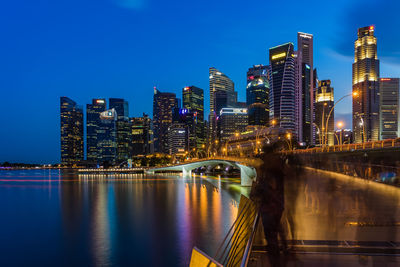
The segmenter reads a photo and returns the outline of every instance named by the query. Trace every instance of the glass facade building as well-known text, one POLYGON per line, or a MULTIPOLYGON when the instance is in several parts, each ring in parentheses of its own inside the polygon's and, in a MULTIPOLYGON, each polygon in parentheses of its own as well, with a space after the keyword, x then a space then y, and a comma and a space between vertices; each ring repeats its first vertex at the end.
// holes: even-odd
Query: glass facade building
POLYGON ((190 143, 191 148, 195 147, 200 148, 205 142, 205 135, 204 112, 204 93, 203 89, 193 86, 184 87, 182 91, 182 97, 183 109, 189 111, 187 112, 193 114, 193 118, 194 128, 192 131, 193 139, 190 143))
POLYGON ((107 108, 106 107, 106 99, 93 99, 91 104, 87 104, 86 109, 86 145, 87 151, 86 149, 87 160, 91 162, 97 162, 98 156, 98 148, 97 140, 98 130, 100 126, 100 113, 104 112, 107 108))
POLYGON ((269 92, 270 88, 269 83, 268 66, 260 65, 256 65, 248 69, 247 75, 246 98, 246 104, 248 108, 248 125, 269 126, 269 92))
POLYGON ((315 143, 314 137, 315 133, 313 124, 314 118, 314 93, 315 89, 314 84, 313 57, 313 34, 298 32, 297 37, 297 53, 296 64, 297 68, 296 91, 296 122, 297 120, 296 130, 298 133, 298 139, 300 142, 304 142, 308 145, 311 145, 315 143))
POLYGON ((187 150, 188 146, 187 141, 188 143, 187 135, 188 137, 187 130, 187 126, 183 123, 179 123, 175 122, 169 126, 167 131, 168 143, 169 144, 168 149, 168 154, 173 155, 183 156, 187 150))
POLYGON ((116 164, 117 154, 117 124, 116 126, 117 118, 117 114, 115 109, 110 109, 100 113, 100 124, 97 133, 98 133, 97 137, 98 145, 98 156, 97 163, 105 165, 112 164, 116 164))
POLYGON ((357 92, 357 96, 353 98, 353 135, 355 143, 359 143, 369 141, 375 141, 379 139, 379 70, 379 61, 377 57, 377 40, 374 34, 375 26, 369 26, 358 29, 358 37, 354 44, 355 50, 355 54, 352 73, 353 81, 353 92, 357 92))
POLYGON ((399 114, 399 78, 379 78, 380 102, 380 138, 381 140, 398 138, 400 133, 399 114))
POLYGON ((153 114, 154 136, 154 146, 155 152, 169 153, 168 148, 168 134, 167 136, 168 127, 172 124, 173 116, 173 112, 175 108, 179 108, 179 102, 174 93, 161 92, 154 87, 153 106, 153 114))
POLYGON ((208 139, 209 145, 213 145, 217 137, 217 117, 221 109, 227 107, 234 107, 237 100, 237 94, 234 90, 234 84, 232 80, 226 75, 217 69, 212 66, 209 70, 209 79, 210 101, 210 111, 209 120, 208 139))
POLYGON ((334 105, 334 89, 331 85, 331 80, 321 80, 318 84, 315 97, 315 124, 317 125, 316 140, 316 145, 323 145, 326 141, 329 146, 334 145, 334 127, 335 123, 334 114, 334 109, 331 114, 328 122, 327 135, 327 140, 324 139, 324 133, 326 130, 326 121, 329 113, 334 105))
POLYGON ((141 117, 135 117, 131 118, 131 134, 132 138, 131 147, 131 154, 134 156, 141 155, 145 155, 154 153, 153 132, 153 124, 151 119, 146 113, 141 117))
POLYGON ((123 99, 119 98, 109 98, 109 109, 114 109, 116 112, 117 119, 116 123, 116 127, 117 131, 116 130, 117 153, 117 162, 120 163, 127 161, 130 157, 131 149, 131 127, 129 119, 129 107, 128 102, 123 99))
POLYGON ((224 143, 228 140, 230 136, 234 135, 235 133, 239 133, 245 130, 246 126, 248 126, 248 110, 244 108, 223 108, 220 112, 218 119, 218 127, 219 139, 220 143, 224 143))
POLYGON ((83 111, 81 107, 77 106, 76 102, 67 97, 60 97, 60 123, 61 145, 61 163, 67 165, 72 165, 76 164, 80 162, 84 159, 84 141, 83 137, 84 133, 83 128, 83 111))
POLYGON ((277 124, 276 125, 292 133, 297 137, 296 128, 296 97, 295 93, 296 83, 295 56, 293 43, 287 43, 269 49, 269 59, 271 71, 270 80, 270 120, 275 120, 277 124))

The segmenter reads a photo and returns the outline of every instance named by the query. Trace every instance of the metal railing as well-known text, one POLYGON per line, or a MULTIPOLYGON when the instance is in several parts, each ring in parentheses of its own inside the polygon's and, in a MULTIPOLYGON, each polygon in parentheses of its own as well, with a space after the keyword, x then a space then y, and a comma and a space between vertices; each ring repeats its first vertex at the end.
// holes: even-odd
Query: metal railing
POLYGON ((370 163, 345 161, 331 159, 329 161, 317 158, 315 159, 307 158, 305 165, 312 168, 323 170, 330 171, 360 178, 367 180, 388 184, 396 186, 400 186, 400 167, 395 166, 391 166, 379 164, 370 163))
POLYGON ((242 195, 239 205, 239 211, 236 219, 218 248, 214 258, 215 259, 224 266, 241 266, 245 256, 246 258, 250 255, 251 247, 249 250, 249 244, 252 244, 251 238, 253 241, 255 221, 258 220, 257 211, 255 205, 251 200, 247 198, 242 195))
POLYGON ((253 244, 256 234, 258 226, 260 219, 260 215, 258 211, 257 213, 254 222, 253 226, 252 231, 248 240, 243 257, 242 258, 241 267, 247 267, 249 261, 253 246, 253 244))
POLYGON ((294 150, 293 153, 315 153, 330 152, 353 151, 369 149, 395 148, 400 147, 400 138, 395 138, 397 139, 390 139, 378 141, 374 141, 361 143, 351 144, 346 144, 330 146, 325 146, 317 147, 306 149, 302 149, 294 150))

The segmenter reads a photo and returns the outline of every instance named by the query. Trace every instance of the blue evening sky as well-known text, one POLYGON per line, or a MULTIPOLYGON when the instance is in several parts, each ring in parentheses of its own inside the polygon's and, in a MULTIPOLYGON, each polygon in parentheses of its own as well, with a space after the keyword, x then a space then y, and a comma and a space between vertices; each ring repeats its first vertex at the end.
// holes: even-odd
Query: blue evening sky
MULTIPOLYGON (((378 55, 381 62, 381 77, 400 77, 400 21, 397 16, 400 5, 397 0, 282 1, 222 1, 96 0, 20 0, 2 2, 0 9, 0 84, 1 91, 0 106, 2 113, 0 120, 0 161, 47 163, 57 163, 60 157, 59 122, 59 96, 68 96, 83 105, 98 97, 122 97, 129 101, 131 116, 139 116, 144 112, 152 114, 153 85, 164 91, 172 91, 180 97, 182 86, 195 85, 205 89, 205 105, 208 113, 209 100, 208 85, 208 68, 214 66, 232 78, 239 93, 239 100, 245 101, 245 79, 247 69, 254 64, 268 64, 268 48, 289 41, 296 43, 297 31, 314 34, 314 63, 320 79, 332 79, 336 99, 351 92, 351 70, 354 50, 353 45, 358 27, 375 24, 378 41, 378 55)), ((346 125, 350 128, 351 101, 349 99, 338 106, 335 116, 346 120, 346 125)))

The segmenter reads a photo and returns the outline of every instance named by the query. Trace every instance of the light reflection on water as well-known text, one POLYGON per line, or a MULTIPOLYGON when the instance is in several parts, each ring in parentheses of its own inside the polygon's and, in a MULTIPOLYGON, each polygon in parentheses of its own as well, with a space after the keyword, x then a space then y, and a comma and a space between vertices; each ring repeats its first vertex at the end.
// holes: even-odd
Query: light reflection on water
POLYGON ((186 265, 189 261, 192 248, 196 246, 212 256, 235 218, 240 191, 231 187, 232 181, 226 182, 222 179, 208 181, 201 177, 187 178, 166 175, 158 176, 128 175, 104 176, 77 175, 70 172, 27 170, 23 171, 11 171, 0 173, 0 212, 6 219, 0 221, 0 266, 37 265, 46 265, 69 266, 75 265, 114 266, 126 265, 145 266, 167 266, 186 265), (19 256, 23 249, 24 257, 19 256))

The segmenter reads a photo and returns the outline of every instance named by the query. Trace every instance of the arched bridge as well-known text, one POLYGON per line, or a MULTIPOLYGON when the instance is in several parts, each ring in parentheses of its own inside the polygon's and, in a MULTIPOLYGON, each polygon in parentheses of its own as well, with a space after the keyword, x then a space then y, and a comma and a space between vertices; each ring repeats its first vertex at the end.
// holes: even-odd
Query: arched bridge
POLYGON ((206 166, 210 166, 214 167, 221 164, 234 167, 240 169, 241 183, 242 186, 251 186, 252 181, 257 177, 256 168, 259 167, 262 161, 260 159, 244 158, 224 157, 219 158, 206 158, 183 163, 178 165, 170 166, 155 168, 151 168, 146 171, 147 174, 153 174, 157 172, 166 171, 181 171, 184 176, 191 176, 193 170, 202 167, 206 166))

